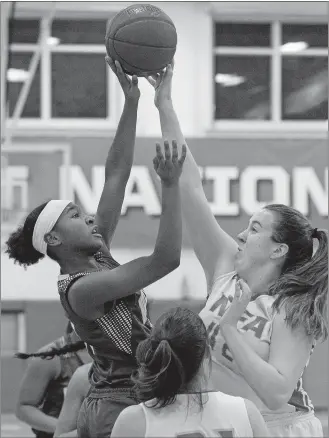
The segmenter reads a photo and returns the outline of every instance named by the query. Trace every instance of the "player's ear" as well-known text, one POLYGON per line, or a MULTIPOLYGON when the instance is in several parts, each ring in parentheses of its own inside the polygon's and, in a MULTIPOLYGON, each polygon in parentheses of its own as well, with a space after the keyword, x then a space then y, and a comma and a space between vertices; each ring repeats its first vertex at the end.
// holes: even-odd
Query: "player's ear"
POLYGON ((45 242, 50 246, 57 246, 61 244, 62 243, 59 235, 56 231, 52 230, 53 231, 48 232, 44 237, 45 242))
POLYGON ((271 255, 270 256, 271 259, 278 259, 283 257, 286 256, 289 250, 289 248, 287 244, 281 243, 279 244, 277 244, 275 249, 273 250, 271 255))

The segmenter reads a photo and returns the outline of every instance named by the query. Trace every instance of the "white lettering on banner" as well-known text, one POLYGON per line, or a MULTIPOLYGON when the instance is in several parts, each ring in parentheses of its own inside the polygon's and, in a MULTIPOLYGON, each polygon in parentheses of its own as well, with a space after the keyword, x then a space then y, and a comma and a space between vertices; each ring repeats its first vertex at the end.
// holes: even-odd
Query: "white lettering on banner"
MULTIPOLYGON (((70 175, 69 180, 71 183, 71 192, 76 195, 86 213, 95 213, 97 209, 98 204, 104 183, 104 166, 93 166, 92 171, 91 186, 89 183, 81 167, 76 165, 70 166, 70 175)), ((64 166, 61 166, 60 171, 60 179, 65 178, 65 170, 64 166)), ((60 192, 60 197, 63 198, 64 194, 60 192)), ((61 183, 60 185, 60 190, 64 189, 61 183)))
MULTIPOLYGON (((200 168, 200 175, 203 175, 205 180, 213 180, 213 201, 209 203, 215 216, 238 216, 241 208, 250 216, 266 203, 282 203, 288 205, 292 205, 308 217, 310 210, 310 201, 312 201, 319 214, 323 216, 328 216, 328 168, 325 169, 325 181, 323 186, 313 168, 309 167, 302 167, 294 168, 291 175, 281 166, 248 166, 239 174, 238 167, 222 166, 200 168), (270 181, 272 185, 272 197, 265 202, 258 201, 258 184, 262 181, 270 181), (231 183, 234 179, 239 181, 239 202, 231 202, 231 183), (289 196, 292 188, 293 199, 289 196)), ((147 215, 157 216, 161 215, 161 206, 155 185, 151 175, 151 170, 146 166, 133 166, 127 185, 121 215, 127 214, 129 207, 142 208, 147 215)), ((95 213, 102 192, 104 181, 104 166, 93 166, 91 174, 91 185, 87 180, 80 166, 71 166, 70 170, 71 174, 72 191, 77 197, 85 211, 89 213, 95 213)))
POLYGON ((161 215, 161 208, 159 200, 148 168, 144 166, 133 166, 126 188, 124 201, 122 206, 121 215, 126 215, 128 207, 142 207, 147 215, 156 216, 161 215))
POLYGON ((302 168, 293 168, 293 181, 294 179, 293 191, 294 207, 306 215, 308 215, 310 208, 310 201, 311 199, 318 211, 321 216, 328 216, 328 168, 325 169, 324 176, 324 188, 321 184, 313 168, 309 167, 304 167, 302 168))
POLYGON ((279 203, 287 205, 290 205, 290 176, 284 168, 277 166, 249 166, 241 173, 240 182, 240 201, 242 207, 248 215, 251 215, 258 210, 262 208, 269 203, 279 203), (258 187, 258 181, 272 181, 273 193, 273 197, 266 202, 259 202, 257 199, 258 187))
POLYGON ((213 202, 209 202, 212 211, 215 216, 237 216, 239 213, 239 205, 236 203, 230 203, 230 197, 231 191, 230 184, 232 180, 237 180, 239 176, 239 169, 236 167, 206 167, 204 173, 204 180, 213 180, 213 202))

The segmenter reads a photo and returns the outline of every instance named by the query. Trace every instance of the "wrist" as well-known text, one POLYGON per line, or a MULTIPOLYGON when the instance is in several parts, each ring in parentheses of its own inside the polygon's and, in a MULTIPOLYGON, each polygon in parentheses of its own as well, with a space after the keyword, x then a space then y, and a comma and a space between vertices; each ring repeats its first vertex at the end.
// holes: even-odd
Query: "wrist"
POLYGON ((138 98, 134 97, 131 97, 125 96, 125 106, 136 108, 138 107, 139 100, 139 96, 138 98))
POLYGON ((174 109, 172 99, 170 98, 166 99, 165 99, 160 103, 156 105, 156 106, 159 112, 164 112, 169 111, 174 109))
POLYGON ((177 180, 167 181, 165 181, 161 180, 161 184, 163 188, 173 188, 178 187, 179 182, 178 178, 177 180))

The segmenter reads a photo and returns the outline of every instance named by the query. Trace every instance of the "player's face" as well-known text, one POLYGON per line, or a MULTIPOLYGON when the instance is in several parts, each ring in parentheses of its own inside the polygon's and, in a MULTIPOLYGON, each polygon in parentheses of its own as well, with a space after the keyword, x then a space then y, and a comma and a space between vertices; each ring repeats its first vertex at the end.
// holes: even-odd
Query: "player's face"
POLYGON ((235 259, 235 269, 240 276, 245 279, 252 270, 261 268, 269 263, 274 252, 278 245, 272 239, 272 229, 275 219, 271 211, 263 209, 252 216, 247 229, 238 235, 239 249, 235 259))
POLYGON ((97 229, 94 223, 94 217, 90 215, 86 215, 77 205, 71 203, 65 209, 57 223, 55 228, 63 246, 68 248, 68 251, 76 251, 88 254, 93 254, 99 250, 102 245, 102 238, 97 229))

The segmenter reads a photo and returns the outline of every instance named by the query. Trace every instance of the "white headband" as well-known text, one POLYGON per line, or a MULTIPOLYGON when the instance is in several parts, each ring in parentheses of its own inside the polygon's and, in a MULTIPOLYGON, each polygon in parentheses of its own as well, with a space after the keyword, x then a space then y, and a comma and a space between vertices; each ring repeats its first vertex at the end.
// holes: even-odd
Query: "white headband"
POLYGON ((47 244, 44 239, 45 235, 51 231, 55 225, 60 216, 64 210, 72 201, 66 200, 51 200, 42 211, 39 216, 35 224, 33 233, 32 242, 34 248, 41 253, 45 255, 47 254, 47 244))

